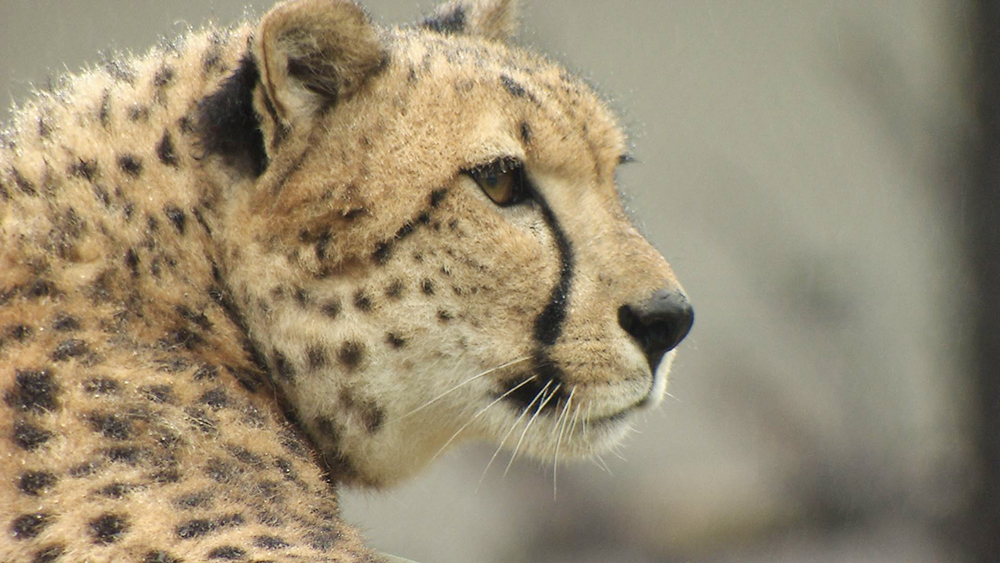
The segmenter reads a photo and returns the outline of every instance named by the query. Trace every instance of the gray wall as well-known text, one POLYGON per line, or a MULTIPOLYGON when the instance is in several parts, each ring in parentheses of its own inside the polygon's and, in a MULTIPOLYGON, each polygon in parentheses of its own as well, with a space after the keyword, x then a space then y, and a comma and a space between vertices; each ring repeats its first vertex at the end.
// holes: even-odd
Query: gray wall
MULTIPOLYGON (((971 128, 967 91, 971 51, 966 14, 946 0, 844 1, 625 1, 538 0, 525 6, 523 43, 544 49, 588 77, 624 115, 640 162, 623 169, 620 178, 642 227, 672 263, 697 307, 696 329, 681 351, 663 410, 648 417, 618 456, 560 468, 555 498, 552 469, 521 461, 503 478, 504 459, 483 475, 493 449, 466 446, 402 489, 382 493, 348 492, 344 511, 381 548, 425 563, 535 561, 955 561, 948 537, 940 534, 964 508, 976 474, 971 470, 966 369, 969 281, 956 235, 961 220, 962 140, 971 128)), ((243 0, 110 2, 0 0, 0 96, 24 101, 30 83, 44 84, 48 75, 77 70, 107 47, 142 51, 163 35, 211 17, 228 22, 243 14, 243 0)), ((412 21, 430 2, 366 1, 374 16, 386 22, 412 21)))

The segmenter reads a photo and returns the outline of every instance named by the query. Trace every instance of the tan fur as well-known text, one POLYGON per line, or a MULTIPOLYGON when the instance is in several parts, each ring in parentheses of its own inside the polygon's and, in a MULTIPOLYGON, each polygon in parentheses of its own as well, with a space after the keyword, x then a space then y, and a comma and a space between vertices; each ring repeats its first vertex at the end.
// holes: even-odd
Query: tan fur
POLYGON ((385 486, 411 475, 448 444, 467 439, 489 439, 543 458, 585 456, 613 445, 627 430, 634 411, 660 401, 674 352, 669 353, 653 377, 641 351, 619 325, 617 309, 678 285, 666 262, 634 229, 619 206, 613 173, 626 144, 615 119, 588 87, 546 59, 500 42, 512 34, 513 1, 445 5, 437 15, 463 10, 464 30, 377 29, 356 5, 342 0, 300 0, 278 5, 258 23, 194 33, 141 59, 111 61, 22 108, 0 151, 0 450, 0 561, 201 561, 205 560, 372 561, 355 532, 338 519, 333 481, 385 486), (261 176, 207 140, 204 102, 244 65, 250 52, 260 76, 251 98, 268 160, 261 176), (545 348, 546 361, 564 371, 558 411, 542 413, 542 404, 556 396, 550 385, 525 409, 498 399, 513 383, 532 378, 539 347, 532 323, 549 305, 562 268, 558 233, 543 215, 546 205, 573 250, 571 292, 558 340, 545 348), (520 159, 538 192, 538 200, 500 209, 462 172, 501 157, 520 159))

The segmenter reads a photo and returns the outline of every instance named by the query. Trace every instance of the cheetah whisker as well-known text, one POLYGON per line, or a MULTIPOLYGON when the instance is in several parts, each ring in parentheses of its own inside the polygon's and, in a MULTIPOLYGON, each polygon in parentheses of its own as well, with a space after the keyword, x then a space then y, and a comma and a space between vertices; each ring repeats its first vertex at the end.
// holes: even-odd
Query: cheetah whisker
POLYGON ((491 374, 503 369, 531 359, 531 356, 524 356, 480 373, 465 380, 442 393, 420 406, 395 419, 397 423, 421 411, 464 386, 473 381, 491 374))
POLYGON ((521 434, 508 463, 504 471, 504 476, 506 476, 514 462, 527 433, 544 408, 556 395, 562 384, 557 384, 544 400, 540 402, 534 413, 527 423, 521 434))
POLYGON ((489 404, 478 411, 452 435, 438 451, 432 456, 431 461, 435 460, 458 436, 466 428, 481 416, 489 409, 501 401, 519 388, 525 385, 530 381, 536 378, 533 376, 526 379, 500 396, 489 404))
POLYGON ((557 479, 559 456, 560 446, 567 429, 570 416, 570 409, 576 389, 575 386, 570 393, 560 415, 556 425, 557 436, 554 454, 553 469, 553 501, 557 500, 557 479))
POLYGON ((545 386, 522 411, 521 413, 513 423, 510 428, 504 436, 493 455, 489 461, 483 473, 477 486, 477 491, 493 463, 499 454, 506 442, 517 427, 530 410, 537 400, 538 401, 547 390, 552 381, 545 384, 545 386))

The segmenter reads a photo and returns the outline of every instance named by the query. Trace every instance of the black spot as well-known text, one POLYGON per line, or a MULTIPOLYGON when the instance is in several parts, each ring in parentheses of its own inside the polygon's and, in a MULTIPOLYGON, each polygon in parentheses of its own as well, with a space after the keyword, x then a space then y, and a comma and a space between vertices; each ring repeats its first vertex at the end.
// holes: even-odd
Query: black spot
POLYGON ((199 399, 199 402, 206 404, 214 410, 217 410, 229 406, 230 400, 223 388, 219 387, 205 392, 199 399))
POLYGON ((207 234, 212 235, 213 231, 203 216, 199 208, 196 207, 192 209, 192 213, 199 224, 203 227, 207 234))
POLYGON ((218 69, 222 69, 222 58, 218 48, 214 47, 204 54, 202 61, 202 69, 205 74, 208 74, 218 69))
POLYGON ((355 308, 363 312, 370 312, 372 309, 372 302, 370 298, 362 291, 358 291, 354 297, 354 304, 355 308))
POLYGON ((341 541, 342 535, 340 531, 327 526, 323 526, 317 531, 310 533, 308 537, 309 541, 309 545, 315 549, 322 551, 327 551, 333 548, 341 541))
POLYGON ((33 451, 53 437, 53 433, 44 429, 38 427, 22 421, 18 421, 14 426, 13 440, 21 448, 27 451, 33 451))
POLYGON ((158 143, 156 147, 156 152, 159 159, 162 164, 176 168, 179 167, 179 158, 173 143, 172 138, 169 132, 165 130, 163 135, 158 143))
POLYGON ((151 479, 156 483, 161 484, 170 484, 179 482, 181 477, 177 469, 171 468, 156 472, 151 475, 151 479))
POLYGON ((65 547, 61 545, 50 545, 38 551, 32 560, 32 563, 52 563, 58 559, 65 551, 65 547))
POLYGON ((460 5, 445 13, 426 18, 421 22, 420 26, 435 32, 447 35, 458 34, 464 32, 466 23, 466 14, 464 6, 460 5))
POLYGON ((433 191, 430 195, 430 204, 432 208, 437 208, 447 195, 448 191, 447 189, 441 188, 433 191))
POLYGON ((220 528, 242 526, 245 522, 245 518, 240 513, 234 513, 232 514, 225 515, 215 520, 216 527, 220 528))
POLYGON ((201 335, 186 328, 182 327, 170 333, 168 337, 159 342, 166 349, 173 349, 177 347, 182 347, 188 350, 192 350, 204 343, 204 339, 201 335))
POLYGON ((387 288, 385 292, 386 296, 390 298, 395 300, 400 298, 405 288, 404 283, 400 280, 394 280, 387 288))
POLYGON ((185 231, 186 223, 186 215, 178 206, 171 204, 169 204, 164 207, 164 212, 168 218, 174 225, 178 232, 183 235, 185 231))
MULTIPOLYGON (((278 458, 274 463, 275 467, 281 472, 285 480, 296 480, 297 475, 290 461, 283 458, 278 458)), ((324 419, 329 423, 328 419, 321 418, 321 423, 324 419)), ((322 423, 320 427, 322 428, 322 423)))
POLYGON ((338 352, 338 358, 339 362, 349 369, 355 369, 360 365, 364 358, 364 346, 359 342, 349 341, 342 344, 338 352))
POLYGON ((429 279, 424 279, 421 283, 421 289, 423 293, 430 296, 435 294, 433 282, 429 279))
POLYGON ((57 481, 56 475, 52 473, 44 471, 29 471, 22 474, 18 481, 18 487, 22 493, 32 496, 39 496, 55 485, 57 481))
POLYGON ((11 525, 11 532, 14 538, 20 540, 32 539, 40 534, 43 529, 51 523, 52 517, 50 513, 40 512, 41 513, 28 514, 22 515, 14 519, 11 525))
POLYGON ((301 288, 296 288, 294 295, 295 299, 299 306, 306 307, 311 301, 311 297, 308 292, 301 288))
POLYGON ((209 491, 200 491, 198 492, 184 495, 174 500, 174 505, 181 509, 210 508, 213 500, 213 494, 209 491))
POLYGON ((290 547, 290 544, 281 538, 274 536, 256 536, 254 539, 254 546, 262 549, 271 550, 275 550, 290 547))
POLYGON ((391 332, 387 333, 386 342, 396 349, 399 349, 405 346, 407 341, 403 337, 391 332))
POLYGON ((339 301, 329 301, 321 307, 322 312, 328 317, 332 319, 337 317, 339 315, 341 308, 339 301))
POLYGON ((253 467, 256 469, 260 469, 264 467, 262 458, 258 455, 242 447, 236 446, 229 446, 227 449, 232 456, 242 463, 253 467))
POLYGON ((369 400, 358 400, 348 391, 345 389, 340 392, 340 399, 346 409, 355 412, 361 419, 362 424, 368 432, 372 434, 378 431, 381 427, 383 423, 385 415, 384 411, 374 402, 369 400))
POLYGON ((124 497, 134 490, 138 489, 141 487, 133 484, 115 482, 107 485, 97 491, 97 495, 115 499, 120 499, 124 497))
POLYGON ((327 363, 327 356, 325 351, 322 347, 316 346, 310 346, 307 350, 308 365, 311 370, 316 370, 325 367, 327 363))
POLYGON ((526 144, 530 143, 532 135, 530 125, 526 122, 521 122, 520 127, 520 135, 523 143, 526 144))
MULTIPOLYGON (((211 329, 212 324, 204 313, 195 313, 190 308, 185 305, 175 305, 175 311, 183 318, 188 321, 192 322, 202 329, 207 330, 211 329)), ((206 368, 210 366, 202 366, 206 368)))
POLYGON ((291 381, 296 377, 295 368, 281 352, 274 350, 273 355, 276 372, 280 378, 286 381, 291 381))
POLYGON ((376 245, 376 249, 372 254, 372 260, 379 265, 383 265, 388 262, 388 261, 391 256, 391 252, 392 246, 390 242, 381 242, 376 245))
POLYGON ((125 260, 126 264, 130 271, 133 277, 137 277, 139 274, 139 256, 134 248, 131 248, 127 251, 125 260))
POLYGON ((126 61, 118 57, 107 57, 102 63, 105 71, 115 80, 119 82, 125 82, 129 84, 134 84, 135 78, 135 72, 131 65, 126 61))
POLYGON ((163 65, 155 74, 153 80, 153 85, 158 88, 161 88, 169 84, 173 79, 175 75, 175 71, 171 66, 163 65))
POLYGON ((147 121, 149 116, 149 109, 147 106, 140 104, 135 104, 129 108, 128 119, 133 122, 143 121, 147 121))
POLYGON ((326 257, 326 251, 328 247, 329 243, 331 239, 331 234, 328 232, 324 232, 317 240, 315 244, 315 253, 318 260, 323 261, 326 257))
POLYGON ((437 313, 437 316, 440 321, 445 323, 449 322, 453 319, 453 315, 447 311, 443 310, 439 310, 437 313))
POLYGON ((131 438, 133 429, 131 422, 126 416, 118 414, 98 414, 96 413, 91 415, 90 419, 91 427, 95 432, 99 432, 108 438, 116 440, 125 440, 131 438))
POLYGON ((182 539, 191 539, 204 536, 215 530, 215 525, 212 521, 205 519, 194 519, 181 524, 175 528, 175 532, 178 537, 182 539))
POLYGON ((171 385, 152 385, 140 388, 140 393, 149 400, 155 403, 166 403, 171 401, 173 397, 171 385))
POLYGON ((197 128, 202 147, 207 153, 221 156, 226 164, 258 178, 268 166, 263 136, 253 103, 254 90, 259 80, 259 72, 256 62, 250 54, 245 54, 238 67, 222 84, 216 92, 199 101, 197 112, 197 128))
POLYGON ((194 372, 193 377, 196 381, 215 380, 218 375, 218 367, 214 365, 202 365, 194 372))
POLYGON ((47 370, 17 370, 14 387, 5 394, 5 401, 10 407, 21 411, 42 412, 55 410, 58 406, 57 396, 60 390, 51 373, 47 370))
POLYGON ((53 321, 52 328, 56 331, 63 332, 67 332, 79 330, 81 327, 79 322, 76 318, 64 313, 59 313, 53 321))
POLYGON ((92 191, 96 199, 106 208, 110 208, 111 204, 111 199, 109 194, 107 190, 103 185, 94 183, 96 184, 92 184, 92 191))
POLYGON ((89 393, 97 395, 105 395, 117 393, 120 386, 117 380, 107 378, 95 378, 88 381, 84 384, 84 390, 89 393))
POLYGON ((90 160, 79 159, 69 167, 68 172, 70 176, 82 178, 92 182, 97 173, 98 165, 97 161, 92 159, 90 160))
POLYGON ((218 425, 218 420, 210 416, 203 410, 199 408, 186 408, 185 413, 193 426, 197 429, 207 434, 213 434, 217 431, 218 425))
POLYGON ((39 298, 49 296, 55 294, 56 290, 54 284, 48 280, 38 279, 28 288, 27 293, 28 297, 33 298, 39 298))
POLYGON ((523 97, 527 94, 525 88, 506 74, 502 74, 500 78, 502 84, 507 91, 512 95, 516 97, 523 97))
POLYGON ((182 563, 182 560, 163 551, 150 551, 142 561, 142 563, 182 563))
POLYGON ((22 343, 30 339, 33 334, 33 331, 31 327, 22 324, 18 324, 11 327, 6 331, 9 338, 22 343))
POLYGON ((91 521, 90 524, 91 532, 94 537, 94 544, 104 545, 116 542, 129 530, 129 524, 125 515, 109 513, 101 516, 91 521))
POLYGON ((104 452, 109 460, 116 463, 120 463, 132 466, 136 465, 141 459, 145 455, 146 451, 141 448, 134 446, 119 446, 106 449, 104 452))
POLYGON ((89 348, 85 341, 77 339, 67 339, 59 343, 51 354, 51 358, 55 361, 64 361, 70 358, 79 357, 89 353, 89 348))
POLYGON ((77 478, 87 477, 93 475, 99 468, 102 462, 94 461, 89 461, 73 466, 68 470, 68 474, 70 477, 77 478))
POLYGON ((142 163, 140 158, 131 154, 122 154, 117 157, 117 163, 120 170, 130 176, 134 178, 138 177, 142 171, 142 163))
POLYGON ((105 90, 103 94, 100 106, 98 110, 98 118, 102 126, 106 128, 110 125, 110 90, 105 90))
POLYGON ((34 184, 20 173, 16 168, 11 168, 11 172, 14 178, 15 185, 25 194, 31 196, 37 195, 37 191, 34 184))
POLYGON ((208 559, 235 560, 243 559, 246 554, 245 550, 232 546, 222 546, 211 550, 208 554, 208 559))
POLYGON ((354 220, 368 213, 368 210, 365 208, 353 208, 343 213, 343 219, 349 222, 354 220))

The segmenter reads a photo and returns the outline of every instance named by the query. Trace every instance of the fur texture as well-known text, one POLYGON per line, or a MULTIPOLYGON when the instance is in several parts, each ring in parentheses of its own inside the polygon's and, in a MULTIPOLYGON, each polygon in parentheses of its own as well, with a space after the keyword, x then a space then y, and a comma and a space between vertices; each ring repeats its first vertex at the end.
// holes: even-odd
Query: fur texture
POLYGON ((0 561, 366 561, 374 558, 337 515, 335 483, 384 486, 409 476, 449 445, 464 439, 489 439, 543 458, 584 456, 612 445, 626 432, 634 413, 661 400, 674 351, 652 353, 621 325, 619 310, 680 289, 666 261, 635 231, 620 207, 613 176, 626 145, 614 117, 584 83, 544 58, 507 44, 515 19, 511 0, 448 3, 417 26, 381 30, 354 4, 344 0, 298 0, 278 5, 259 22, 193 33, 138 59, 111 60, 23 107, 0 147, 0 383, 3 437, 0 461, 0 561), (471 174, 492 162, 516 163, 524 173, 526 200, 503 208, 489 199, 471 174))

